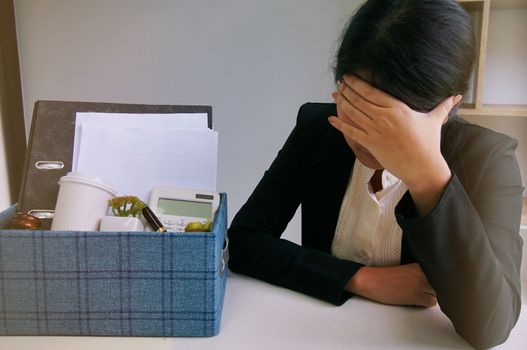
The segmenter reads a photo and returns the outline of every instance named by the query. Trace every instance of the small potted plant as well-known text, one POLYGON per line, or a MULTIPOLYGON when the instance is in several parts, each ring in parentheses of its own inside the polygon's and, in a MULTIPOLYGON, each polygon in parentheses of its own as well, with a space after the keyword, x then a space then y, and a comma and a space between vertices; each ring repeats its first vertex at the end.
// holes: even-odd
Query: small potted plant
POLYGON ((144 231, 144 226, 139 218, 142 210, 147 205, 136 196, 119 196, 113 198, 108 201, 108 204, 114 216, 106 216, 100 219, 100 231, 144 231))

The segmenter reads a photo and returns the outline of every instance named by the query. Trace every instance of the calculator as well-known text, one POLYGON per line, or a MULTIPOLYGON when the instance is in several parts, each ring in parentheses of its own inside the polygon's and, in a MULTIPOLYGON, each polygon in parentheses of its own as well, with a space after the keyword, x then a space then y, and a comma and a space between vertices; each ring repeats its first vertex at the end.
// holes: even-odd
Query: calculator
POLYGON ((199 222, 204 223, 208 221, 213 221, 217 208, 218 210, 220 196, 219 193, 215 192, 187 189, 171 187, 154 187, 151 193, 149 206, 155 213, 167 231, 176 232, 183 232, 189 222, 199 222))

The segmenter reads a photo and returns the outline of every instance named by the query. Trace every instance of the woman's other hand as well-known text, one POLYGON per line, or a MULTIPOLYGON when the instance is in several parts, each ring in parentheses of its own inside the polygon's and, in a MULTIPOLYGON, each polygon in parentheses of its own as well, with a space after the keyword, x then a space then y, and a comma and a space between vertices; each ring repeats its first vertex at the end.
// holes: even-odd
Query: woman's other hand
POLYGON ((427 113, 423 113, 412 110, 404 103, 376 88, 356 76, 346 76, 333 96, 337 105, 338 118, 333 116, 329 118, 329 122, 336 128, 342 132, 347 139, 351 139, 370 152, 382 166, 404 182, 408 187, 418 211, 422 216, 428 213, 436 206, 441 194, 451 177, 451 172, 440 151, 441 133, 442 125, 448 117, 449 112, 461 99, 460 95, 447 98, 443 101, 433 110, 427 113))
POLYGON ((386 304, 395 305, 414 305, 428 307, 436 306, 437 302, 436 293, 430 285, 420 266, 416 263, 390 267, 362 267, 347 284, 346 290, 353 293, 372 300, 386 304))

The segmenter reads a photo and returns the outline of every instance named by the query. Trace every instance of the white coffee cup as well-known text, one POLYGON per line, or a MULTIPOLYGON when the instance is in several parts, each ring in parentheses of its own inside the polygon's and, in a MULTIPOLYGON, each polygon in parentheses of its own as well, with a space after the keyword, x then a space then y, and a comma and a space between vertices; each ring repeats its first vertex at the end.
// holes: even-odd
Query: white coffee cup
POLYGON ((51 228, 51 230, 58 231, 94 231, 98 230, 99 220, 107 214, 108 208, 108 200, 116 196, 116 190, 104 182, 101 178, 80 173, 69 172, 67 175, 60 178, 59 183, 60 187, 51 228))

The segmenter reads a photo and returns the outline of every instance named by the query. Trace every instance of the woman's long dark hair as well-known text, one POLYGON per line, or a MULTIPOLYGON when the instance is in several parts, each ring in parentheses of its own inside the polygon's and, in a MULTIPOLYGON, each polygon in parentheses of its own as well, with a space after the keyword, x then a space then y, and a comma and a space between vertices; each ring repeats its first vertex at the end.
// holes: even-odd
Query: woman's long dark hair
POLYGON ((353 15, 344 31, 336 58, 335 73, 335 80, 341 80, 343 75, 366 71, 372 84, 409 105, 413 110, 430 111, 446 97, 466 92, 474 60, 474 38, 470 16, 463 9, 456 0, 368 0, 353 15))

